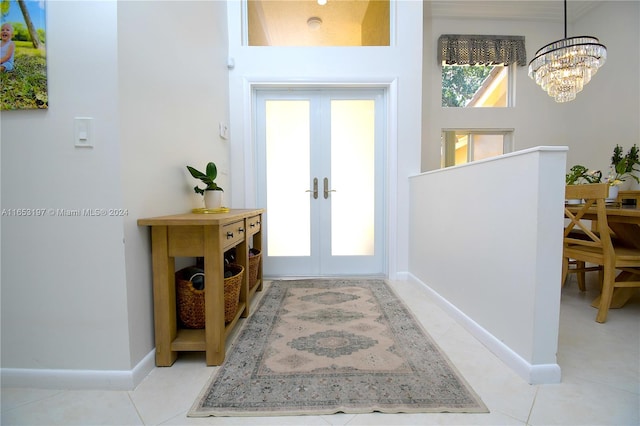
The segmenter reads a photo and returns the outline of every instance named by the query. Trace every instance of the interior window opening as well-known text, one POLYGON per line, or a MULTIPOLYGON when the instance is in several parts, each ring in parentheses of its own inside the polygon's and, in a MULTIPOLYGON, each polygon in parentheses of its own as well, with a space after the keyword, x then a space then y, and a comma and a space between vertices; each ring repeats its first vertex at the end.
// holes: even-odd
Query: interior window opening
POLYGON ((441 167, 448 167, 467 163, 497 156, 513 151, 513 143, 512 130, 443 130, 441 135, 442 143, 442 154, 441 167))
POLYGON ((390 17, 391 13, 390 0, 246 0, 247 37, 249 46, 390 46, 390 17))

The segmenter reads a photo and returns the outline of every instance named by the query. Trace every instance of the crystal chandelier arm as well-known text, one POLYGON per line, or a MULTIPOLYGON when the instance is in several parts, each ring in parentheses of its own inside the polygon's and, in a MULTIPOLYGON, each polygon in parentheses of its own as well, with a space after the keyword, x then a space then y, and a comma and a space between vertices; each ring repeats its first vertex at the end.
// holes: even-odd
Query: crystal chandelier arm
POLYGON ((564 39, 568 38, 567 37, 567 0, 564 0, 564 39))

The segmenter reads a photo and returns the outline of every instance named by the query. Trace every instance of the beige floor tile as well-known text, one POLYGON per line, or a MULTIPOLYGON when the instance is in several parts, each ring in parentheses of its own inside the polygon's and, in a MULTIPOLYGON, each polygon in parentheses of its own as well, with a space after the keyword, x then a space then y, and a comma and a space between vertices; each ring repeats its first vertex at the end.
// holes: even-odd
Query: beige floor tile
POLYGON ((204 354, 199 352, 181 354, 178 360, 173 366, 154 369, 135 390, 130 392, 131 398, 135 404, 145 424, 158 424, 183 412, 191 406, 198 396, 201 389, 205 386, 212 374, 216 371, 216 367, 207 367, 204 354))
POLYGON ((2 388, 0 391, 1 401, 0 405, 2 412, 14 409, 20 406, 49 398, 64 391, 60 390, 40 389, 8 388, 2 388))
POLYGON ((52 426, 60 425, 69 426, 107 425, 112 426, 120 425, 127 426, 143 425, 142 419, 137 415, 136 408, 125 391, 88 391, 66 391, 58 393, 50 397, 17 407, 2 413, 2 424, 15 426, 24 425, 37 426, 35 425, 52 426))
POLYGON ((355 419, 349 423, 349 426, 412 426, 449 425, 462 426, 467 425, 472 426, 493 425, 525 425, 522 422, 499 413, 473 414, 443 413, 431 413, 392 415, 376 413, 358 415, 355 419))
POLYGON ((605 426, 610 425, 640 425, 640 395, 595 383, 574 381, 576 382, 557 385, 540 385, 530 420, 531 426, 544 425, 560 425, 564 426, 577 425, 605 426))

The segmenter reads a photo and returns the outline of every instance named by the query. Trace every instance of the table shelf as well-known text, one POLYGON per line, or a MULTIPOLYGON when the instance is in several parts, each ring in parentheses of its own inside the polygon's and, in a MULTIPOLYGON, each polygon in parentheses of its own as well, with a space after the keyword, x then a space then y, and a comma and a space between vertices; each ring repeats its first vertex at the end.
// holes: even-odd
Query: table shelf
POLYGON ((176 338, 172 341, 171 346, 172 351, 180 352, 181 351, 206 351, 205 334, 205 329, 178 329, 176 338))
MULTIPOLYGON (((199 351, 206 351, 206 344, 205 329, 196 329, 178 328, 177 331, 176 337, 171 344, 171 350, 176 352, 199 351)), ((240 319, 245 308, 245 303, 239 303, 238 310, 233 320, 229 323, 225 325, 225 339, 232 332, 239 319, 240 319)), ((251 295, 255 294, 255 290, 251 295)))
POLYGON ((193 213, 158 217, 138 220, 138 226, 151 226, 156 356, 156 366, 171 366, 181 351, 205 351, 207 365, 220 365, 225 359, 225 341, 240 318, 250 316, 250 300, 262 287, 262 268, 260 264, 258 275, 258 284, 249 289, 248 264, 250 246, 262 250, 262 209, 232 210, 219 214, 203 214, 193 213), (204 257, 206 316, 204 329, 185 329, 178 327, 176 309, 175 257, 204 257), (238 310, 233 320, 225 326, 224 319, 224 251, 236 247, 236 262, 246 269, 240 289, 238 310))

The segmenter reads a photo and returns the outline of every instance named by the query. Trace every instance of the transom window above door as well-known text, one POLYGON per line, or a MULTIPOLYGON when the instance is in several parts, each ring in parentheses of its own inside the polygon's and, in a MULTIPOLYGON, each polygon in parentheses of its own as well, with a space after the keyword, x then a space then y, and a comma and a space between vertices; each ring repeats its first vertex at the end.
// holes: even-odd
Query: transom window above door
POLYGON ((390 0, 246 0, 246 23, 248 46, 390 46, 390 0))

